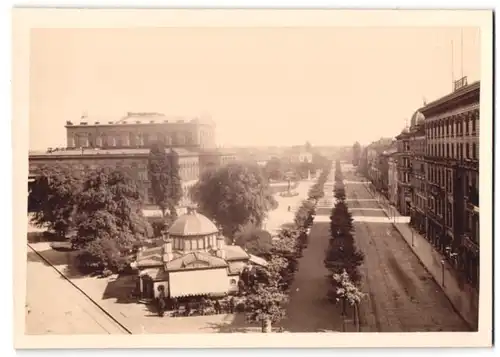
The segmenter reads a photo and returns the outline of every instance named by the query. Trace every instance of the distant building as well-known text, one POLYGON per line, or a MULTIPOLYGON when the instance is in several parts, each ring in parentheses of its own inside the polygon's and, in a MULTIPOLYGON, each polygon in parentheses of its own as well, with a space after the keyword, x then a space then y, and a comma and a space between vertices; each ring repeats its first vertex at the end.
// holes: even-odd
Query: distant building
POLYGON ((388 166, 387 157, 383 153, 391 148, 393 144, 393 140, 389 138, 382 138, 377 141, 373 142, 366 147, 366 155, 362 152, 360 163, 361 167, 366 166, 366 172, 367 178, 378 188, 376 189, 387 191, 388 177, 387 179, 388 171, 388 166))
POLYGON ((32 181, 42 167, 46 165, 66 165, 74 169, 84 171, 95 169, 102 167, 123 168, 137 181, 142 192, 145 204, 154 204, 147 168, 150 144, 160 141, 172 149, 179 157, 180 173, 184 194, 180 206, 190 205, 188 191, 197 181, 201 172, 207 168, 220 166, 234 160, 236 156, 229 153, 221 154, 215 148, 215 125, 209 120, 203 121, 199 119, 185 120, 176 118, 172 119, 157 113, 129 113, 124 117, 115 121, 95 120, 91 122, 85 115, 77 125, 68 121, 66 125, 67 139, 67 148, 50 148, 45 152, 29 152, 29 181, 32 181))
POLYGON ((189 119, 177 117, 168 117, 159 113, 145 113, 129 112, 127 115, 117 120, 104 120, 96 118, 91 122, 89 117, 83 116, 78 124, 71 121, 66 122, 67 144, 68 149, 79 148, 101 148, 105 149, 122 148, 149 148, 150 144, 157 141, 162 142, 167 146, 180 147, 187 149, 205 149, 212 150, 216 149, 215 140, 215 124, 209 119, 201 119, 197 118, 189 119))
POLYGON ((398 200, 398 181, 397 158, 397 151, 392 153, 388 157, 388 198, 391 204, 395 206, 398 200))
POLYGON ((396 137, 397 143, 397 162, 398 180, 397 184, 398 190, 396 205, 396 207, 401 214, 405 216, 410 216, 412 198, 410 177, 411 171, 411 162, 410 139, 410 133, 408 128, 406 128, 396 137))

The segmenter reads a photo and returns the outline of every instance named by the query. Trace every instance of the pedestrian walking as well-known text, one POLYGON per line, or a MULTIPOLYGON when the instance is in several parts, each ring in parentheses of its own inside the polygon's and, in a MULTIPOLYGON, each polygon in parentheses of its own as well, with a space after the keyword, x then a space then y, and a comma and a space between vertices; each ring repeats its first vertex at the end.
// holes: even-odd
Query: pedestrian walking
POLYGON ((216 314, 220 314, 221 312, 221 306, 219 300, 216 300, 214 307, 216 312, 216 314))
POLYGON ((230 302, 229 300, 229 305, 230 313, 232 314, 234 313, 235 305, 235 301, 234 297, 231 297, 230 302))
POLYGON ((164 298, 159 298, 158 301, 158 311, 159 317, 163 317, 164 315, 166 303, 164 298))

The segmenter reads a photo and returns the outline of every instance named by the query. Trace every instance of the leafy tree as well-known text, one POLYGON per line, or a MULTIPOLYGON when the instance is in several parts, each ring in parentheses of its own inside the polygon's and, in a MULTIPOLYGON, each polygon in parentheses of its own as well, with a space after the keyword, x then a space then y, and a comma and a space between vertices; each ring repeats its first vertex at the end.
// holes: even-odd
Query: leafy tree
POLYGON ((142 211, 140 193, 135 183, 121 171, 112 171, 101 169, 89 174, 83 184, 83 188, 76 204, 76 211, 77 235, 71 239, 74 245, 84 250, 83 257, 88 259, 89 264, 96 267, 117 270, 124 267, 121 257, 125 256, 133 250, 134 246, 151 234, 151 228, 144 217, 142 211))
POLYGON ((314 170, 314 167, 312 163, 307 160, 307 157, 305 160, 299 163, 298 164, 296 170, 299 176, 299 177, 303 178, 303 179, 308 177, 308 173, 311 172, 311 174, 314 170))
POLYGON ((70 170, 68 167, 57 165, 42 167, 32 186, 28 199, 28 203, 29 209, 33 214, 31 222, 38 227, 47 226, 49 230, 54 231, 59 238, 64 238, 74 223, 74 217, 76 201, 82 184, 81 176, 76 171, 70 170))
POLYGON ((272 157, 265 165, 263 170, 268 179, 275 180, 282 180, 284 176, 287 169, 287 168, 284 162, 280 159, 276 157, 272 157))
POLYGON ((354 282, 359 282, 361 278, 359 271, 359 266, 363 263, 364 257, 363 253, 356 248, 354 241, 351 235, 339 236, 330 240, 325 259, 324 261, 325 267, 334 273, 339 273, 346 270, 354 282))
POLYGON ((270 233, 262 229, 251 224, 249 224, 236 234, 235 239, 235 244, 240 246, 245 249, 248 253, 265 258, 269 256, 272 248, 272 237, 270 233))
POLYGON ((253 274, 246 272, 244 289, 246 313, 246 317, 249 321, 262 323, 262 333, 271 333, 272 325, 282 320, 286 315, 286 305, 288 301, 288 296, 283 290, 282 286, 281 270, 285 268, 287 262, 279 256, 273 256, 269 262, 267 269, 253 268, 253 274))
POLYGON ((311 225, 313 220, 313 216, 315 212, 315 205, 312 201, 308 200, 304 200, 301 205, 297 211, 295 215, 294 224, 299 228, 307 228, 311 225))
POLYGON ((221 168, 204 172, 199 180, 193 187, 191 193, 194 202, 198 204, 198 210, 221 226, 223 234, 233 240, 235 235, 244 225, 251 224, 260 227, 267 215, 268 211, 274 208, 277 204, 271 192, 268 182, 262 175, 258 166, 250 163, 232 162, 221 168))
POLYGON ((315 183, 310 189, 308 193, 309 198, 315 200, 316 202, 323 197, 324 197, 324 193, 323 188, 324 182, 323 184, 315 183))
POLYGON ((148 159, 148 173, 151 184, 151 187, 154 200, 162 212, 162 215, 165 216, 168 205, 168 186, 170 178, 170 172, 169 161, 165 152, 165 148, 161 142, 157 142, 151 146, 151 147, 148 159))
POLYGON ((171 149, 167 156, 170 170, 169 179, 167 192, 168 196, 167 202, 167 206, 172 217, 177 217, 176 208, 183 196, 182 181, 181 182, 180 171, 179 157, 178 153, 171 149))
POLYGON ((171 150, 167 153, 164 146, 160 141, 152 145, 148 159, 148 172, 151 183, 151 186, 155 202, 159 207, 164 217, 168 209, 171 215, 176 216, 176 207, 182 197, 182 187, 180 175, 179 160, 178 155, 175 151, 171 150))
POLYGON ((273 241, 273 245, 272 254, 284 259, 286 263, 285 268, 281 272, 281 285, 284 289, 288 289, 293 281, 294 275, 298 267, 298 260, 300 252, 300 245, 301 243, 299 239, 300 235, 300 231, 293 229, 282 229, 277 240, 273 241))
POLYGON ((344 201, 338 201, 333 209, 330 217, 331 221, 331 237, 324 262, 327 269, 335 273, 340 273, 345 269, 353 281, 358 282, 360 278, 358 267, 363 263, 364 257, 363 253, 356 248, 352 232, 354 231, 352 215, 348 210, 344 201))
POLYGON ((330 217, 330 228, 332 237, 351 234, 354 229, 353 225, 353 221, 352 214, 349 212, 345 201, 337 201, 337 202, 332 210, 332 213, 330 217))
POLYGON ((337 200, 340 201, 345 201, 346 197, 346 195, 344 185, 335 185, 334 195, 337 200))
POLYGON ((338 303, 342 303, 342 312, 344 316, 345 314, 346 304, 355 307, 359 306, 360 303, 365 295, 360 290, 353 282, 348 274, 345 270, 338 274, 333 274, 331 281, 332 285, 332 290, 329 297, 338 303))

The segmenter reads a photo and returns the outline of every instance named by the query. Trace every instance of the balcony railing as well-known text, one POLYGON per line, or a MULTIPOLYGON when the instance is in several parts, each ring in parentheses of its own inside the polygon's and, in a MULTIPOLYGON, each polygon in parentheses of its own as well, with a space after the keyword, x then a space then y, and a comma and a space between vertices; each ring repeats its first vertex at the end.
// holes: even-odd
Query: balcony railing
POLYGON ((469 186, 468 193, 468 199, 471 204, 477 207, 479 207, 479 191, 474 188, 470 187, 469 186))
POLYGON ((475 254, 479 254, 479 244, 473 241, 469 234, 467 233, 462 236, 462 245, 467 249, 475 253, 475 254))

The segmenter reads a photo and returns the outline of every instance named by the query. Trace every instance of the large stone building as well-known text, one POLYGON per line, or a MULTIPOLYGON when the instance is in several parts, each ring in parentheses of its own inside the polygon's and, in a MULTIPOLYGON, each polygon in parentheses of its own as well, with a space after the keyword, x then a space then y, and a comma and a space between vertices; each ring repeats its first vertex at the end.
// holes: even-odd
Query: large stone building
POLYGON ((419 110, 425 117, 427 179, 428 221, 427 235, 431 242, 440 250, 450 256, 458 257, 455 261, 459 269, 464 271, 469 281, 477 286, 479 279, 479 123, 480 82, 476 82, 466 86, 466 79, 462 79, 459 84, 465 84, 457 87, 453 93, 432 102, 419 110))
POLYGON ((82 116, 80 123, 66 122, 67 133, 67 145, 68 149, 77 148, 102 148, 106 149, 119 148, 148 148, 151 143, 159 141, 168 146, 196 149, 215 149, 215 124, 209 119, 201 119, 197 118, 188 120, 183 118, 171 118, 159 113, 139 113, 129 112, 126 116, 114 121, 104 121, 97 118, 91 122, 87 116, 82 116))
POLYGON ((212 166, 219 166, 235 159, 235 156, 228 153, 220 154, 215 148, 215 125, 209 120, 192 119, 194 120, 170 119, 163 115, 156 113, 129 113, 124 117, 115 121, 90 120, 85 115, 77 125, 69 121, 66 123, 67 141, 67 148, 51 148, 42 152, 29 152, 29 165, 30 177, 35 176, 42 166, 58 164, 70 166, 71 168, 84 171, 101 167, 121 167, 129 172, 138 182, 144 198, 145 204, 154 204, 148 174, 147 167, 150 145, 158 141, 162 142, 179 156, 180 173, 184 194, 181 206, 189 204, 188 190, 198 179, 201 172, 205 169, 212 166))
POLYGON ((411 209, 410 213, 411 225, 416 228, 419 233, 424 234, 427 228, 427 198, 426 175, 426 169, 425 156, 426 148, 425 123, 425 116, 418 111, 413 114, 408 135, 410 154, 410 181, 411 203, 411 209))

